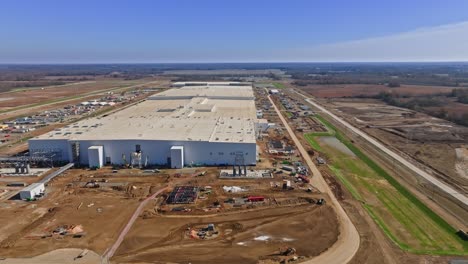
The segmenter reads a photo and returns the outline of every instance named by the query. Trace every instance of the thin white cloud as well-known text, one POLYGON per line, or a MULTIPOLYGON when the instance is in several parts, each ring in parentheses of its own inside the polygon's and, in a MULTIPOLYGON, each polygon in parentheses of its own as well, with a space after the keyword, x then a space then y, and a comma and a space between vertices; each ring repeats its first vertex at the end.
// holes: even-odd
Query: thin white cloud
POLYGON ((445 25, 429 28, 423 28, 412 31, 388 36, 358 40, 298 49, 293 50, 283 51, 281 60, 298 61, 387 61, 468 61, 468 20, 467 22, 445 25))

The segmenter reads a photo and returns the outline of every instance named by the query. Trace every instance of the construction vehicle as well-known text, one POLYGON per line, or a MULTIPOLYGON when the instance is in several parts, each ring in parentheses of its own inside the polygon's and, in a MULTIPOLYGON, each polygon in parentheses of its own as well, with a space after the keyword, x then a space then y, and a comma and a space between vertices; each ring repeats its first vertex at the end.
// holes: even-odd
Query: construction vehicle
POLYGON ((284 250, 280 251, 280 254, 286 256, 288 256, 296 254, 296 249, 292 247, 288 247, 284 250))
POLYGON ((100 187, 99 183, 98 183, 94 180, 92 180, 88 182, 83 186, 86 188, 98 188, 100 187))
POLYGON ((319 205, 324 205, 326 203, 325 199, 321 198, 317 200, 316 204, 319 205))

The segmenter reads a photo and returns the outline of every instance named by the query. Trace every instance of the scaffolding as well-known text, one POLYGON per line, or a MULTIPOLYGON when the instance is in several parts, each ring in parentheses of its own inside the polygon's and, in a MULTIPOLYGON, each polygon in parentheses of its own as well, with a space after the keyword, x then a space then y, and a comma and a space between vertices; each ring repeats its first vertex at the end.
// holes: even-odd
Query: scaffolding
POLYGON ((0 157, 0 163, 5 164, 11 167, 15 168, 15 172, 19 173, 28 174, 30 170, 31 165, 35 165, 41 167, 53 167, 54 165, 53 161, 58 157, 61 157, 61 153, 56 150, 44 149, 39 150, 34 150, 28 153, 20 154, 13 156, 4 157, 0 157))
POLYGON ((133 152, 131 156, 131 166, 132 168, 136 166, 134 165, 138 165, 138 168, 142 169, 142 153, 141 151, 139 152, 133 152))

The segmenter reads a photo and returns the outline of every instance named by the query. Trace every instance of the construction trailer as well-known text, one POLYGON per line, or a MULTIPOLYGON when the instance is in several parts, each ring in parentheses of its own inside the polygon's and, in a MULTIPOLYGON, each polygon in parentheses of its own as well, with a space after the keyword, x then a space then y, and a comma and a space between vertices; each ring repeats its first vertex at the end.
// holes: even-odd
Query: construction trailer
POLYGON ((298 178, 300 179, 305 183, 310 183, 310 179, 303 175, 299 175, 298 178))
POLYGON ((248 202, 262 202, 266 199, 262 196, 249 196, 247 199, 248 202))
POLYGON ((36 198, 37 196, 41 196, 43 195, 45 191, 45 187, 44 183, 34 183, 30 185, 21 190, 19 194, 20 194, 20 199, 23 200, 28 200, 36 198))

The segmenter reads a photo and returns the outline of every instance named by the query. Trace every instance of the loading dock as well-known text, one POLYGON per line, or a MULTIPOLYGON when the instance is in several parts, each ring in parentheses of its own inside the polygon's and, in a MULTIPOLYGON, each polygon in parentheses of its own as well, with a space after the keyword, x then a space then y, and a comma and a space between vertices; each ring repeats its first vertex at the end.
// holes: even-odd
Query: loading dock
POLYGON ((184 150, 183 146, 172 146, 171 149, 170 154, 171 152, 170 164, 171 162, 171 168, 175 168, 179 169, 183 168, 184 164, 184 150))
POLYGON ((89 166, 91 168, 101 168, 103 165, 103 147, 101 146, 92 146, 88 148, 88 152, 89 166))

